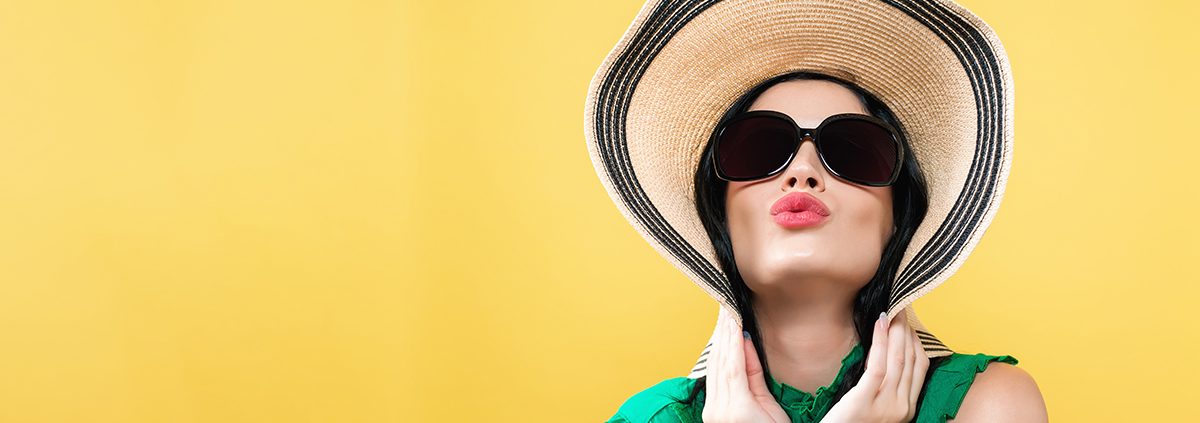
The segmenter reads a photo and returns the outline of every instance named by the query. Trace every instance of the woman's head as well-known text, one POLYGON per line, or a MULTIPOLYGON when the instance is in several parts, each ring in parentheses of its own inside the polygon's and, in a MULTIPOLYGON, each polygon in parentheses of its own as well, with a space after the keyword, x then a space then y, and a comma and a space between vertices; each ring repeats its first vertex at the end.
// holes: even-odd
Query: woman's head
MULTIPOLYGON (((833 175, 823 166, 814 141, 807 137, 799 146, 795 156, 783 171, 767 178, 742 182, 728 182, 725 193, 725 209, 728 230, 737 270, 750 290, 763 297, 786 297, 790 301, 803 301, 806 297, 828 301, 834 298, 851 299, 876 273, 885 244, 894 232, 892 186, 865 186, 833 175), (783 197, 796 194, 809 194, 825 205, 829 213, 815 225, 799 227, 778 223, 771 212, 773 205, 783 197)), ((868 106, 853 89, 833 81, 821 79, 796 79, 771 85, 754 99, 746 111, 771 110, 786 114, 803 128, 815 128, 829 116, 845 113, 870 114, 868 106)))
MULTIPOLYGON (((694 178, 696 207, 730 287, 713 287, 718 292, 727 292, 754 344, 764 369, 770 371, 753 309, 754 298, 759 295, 802 295, 795 301, 830 299, 830 292, 854 292, 852 302, 855 330, 864 347, 870 349, 873 323, 888 308, 891 286, 903 255, 928 208, 928 189, 914 154, 904 154, 899 177, 890 187, 860 186, 833 176, 822 166, 812 142, 803 142, 786 170, 769 178, 747 182, 728 182, 717 177, 712 164, 713 144, 706 145, 694 178), (768 214, 773 201, 790 192, 809 192, 827 205, 831 213, 823 224, 801 229, 784 230, 768 214), (821 285, 795 286, 798 281, 820 281, 821 285)), ((795 72, 772 77, 747 91, 728 108, 721 122, 751 110, 776 110, 787 114, 802 127, 813 128, 828 115, 840 113, 861 113, 875 116, 897 129, 903 150, 909 150, 902 125, 878 98, 847 81, 818 73, 795 72)), ((852 366, 835 395, 837 399, 862 377, 864 362, 852 366)), ((932 370, 941 360, 931 359, 932 370)))

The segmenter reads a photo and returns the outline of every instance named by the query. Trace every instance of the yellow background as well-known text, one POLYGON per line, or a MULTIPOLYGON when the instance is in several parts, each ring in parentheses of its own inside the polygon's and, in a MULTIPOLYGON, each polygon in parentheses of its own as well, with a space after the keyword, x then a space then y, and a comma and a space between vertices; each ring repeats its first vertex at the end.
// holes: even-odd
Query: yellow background
MULTIPOLYGON (((715 303, 653 251, 619 214, 596 177, 583 144, 583 105, 589 79, 641 7, 639 0, 543 2, 250 1, 4 1, 0 28, 0 422, 245 422, 602 421, 630 395, 662 379, 686 374, 710 333, 715 303)), ((962 1, 995 28, 1010 54, 1016 83, 1016 149, 1007 195, 986 237, 957 275, 915 305, 929 328, 959 352, 1011 354, 1038 380, 1054 421, 1146 421, 1194 416, 1200 352, 1195 301, 1200 295, 1197 184, 1198 9, 1194 1, 962 1)))

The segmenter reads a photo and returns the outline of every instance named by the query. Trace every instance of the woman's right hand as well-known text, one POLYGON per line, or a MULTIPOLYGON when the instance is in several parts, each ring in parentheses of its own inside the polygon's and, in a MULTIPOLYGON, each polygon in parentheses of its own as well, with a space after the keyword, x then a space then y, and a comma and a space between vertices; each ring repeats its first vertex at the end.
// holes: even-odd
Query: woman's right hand
POLYGON ((790 419, 767 388, 762 367, 752 341, 743 337, 741 327, 730 312, 722 304, 718 316, 717 328, 714 332, 713 347, 709 355, 705 386, 706 391, 701 421, 708 423, 740 422, 790 423, 790 419))
POLYGON ((916 333, 907 323, 907 314, 902 312, 895 318, 896 322, 888 322, 883 319, 877 319, 873 340, 865 370, 857 385, 850 389, 830 410, 820 422, 825 423, 864 422, 910 422, 915 416, 917 400, 921 391, 929 364, 929 360, 916 333))

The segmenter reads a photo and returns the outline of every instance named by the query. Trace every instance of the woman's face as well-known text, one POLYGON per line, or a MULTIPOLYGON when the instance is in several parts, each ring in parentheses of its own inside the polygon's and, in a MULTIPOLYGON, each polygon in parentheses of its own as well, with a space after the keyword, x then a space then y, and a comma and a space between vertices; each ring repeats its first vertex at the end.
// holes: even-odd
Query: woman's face
MULTIPOLYGON (((878 268, 884 245, 894 231, 892 217, 892 187, 872 187, 855 184, 831 175, 821 162, 814 143, 806 138, 800 145, 796 156, 784 171, 766 179, 744 182, 729 182, 726 194, 726 211, 731 241, 738 270, 750 289, 757 293, 769 292, 814 294, 824 290, 845 288, 856 292, 869 281, 878 268), (777 222, 771 212, 772 207, 780 198, 793 193, 809 193, 825 205, 829 213, 819 224, 807 226, 786 226, 777 222)), ((856 95, 848 89, 834 82, 821 80, 791 80, 767 88, 752 104, 748 110, 773 110, 787 114, 803 128, 815 128, 825 117, 840 113, 868 113, 856 95)))

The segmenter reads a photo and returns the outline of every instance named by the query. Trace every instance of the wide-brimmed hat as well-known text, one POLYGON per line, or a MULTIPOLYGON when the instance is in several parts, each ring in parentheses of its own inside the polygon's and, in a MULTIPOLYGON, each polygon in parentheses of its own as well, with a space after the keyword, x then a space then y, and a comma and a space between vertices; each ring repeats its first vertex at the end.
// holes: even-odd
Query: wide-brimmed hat
MULTIPOLYGON (((708 139, 730 105, 752 87, 775 76, 796 71, 816 72, 849 81, 882 101, 894 114, 925 176, 929 191, 929 208, 902 257, 889 299, 888 318, 904 311, 930 358, 954 353, 923 326, 910 304, 946 280, 958 269, 981 238, 999 207, 1011 164, 1013 139, 1013 80, 1007 56, 995 32, 977 16, 950 0, 649 0, 591 79, 585 105, 585 132, 589 154, 602 183, 620 211, 659 253, 721 304, 732 310, 737 309, 709 285, 730 286, 695 207, 693 178, 708 139)), ((688 377, 702 377, 708 345, 688 377)))

